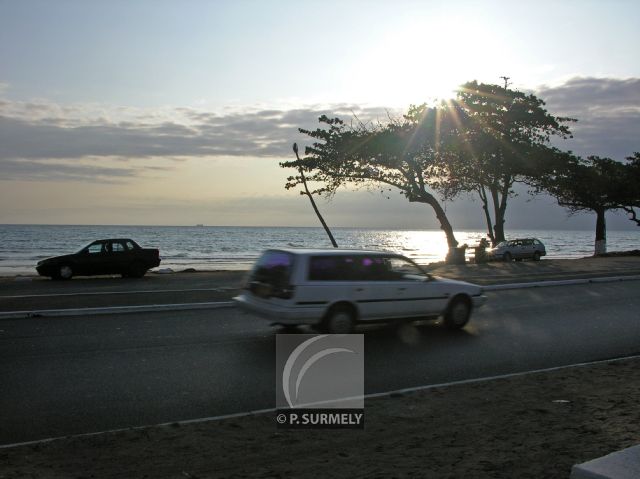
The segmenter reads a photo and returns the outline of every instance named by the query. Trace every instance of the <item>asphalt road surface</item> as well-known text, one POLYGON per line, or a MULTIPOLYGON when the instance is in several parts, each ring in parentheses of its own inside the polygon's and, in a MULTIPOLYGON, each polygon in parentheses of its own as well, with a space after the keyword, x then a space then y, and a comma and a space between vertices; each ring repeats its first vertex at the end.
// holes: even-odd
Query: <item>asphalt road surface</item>
MULTIPOLYGON (((275 397, 275 330, 265 322, 231 309, 58 318, 36 318, 0 321, 0 444, 197 418, 274 407, 275 397)), ((433 323, 417 327, 369 327, 365 332, 365 381, 367 393, 551 367, 640 353, 640 281, 627 282, 490 292, 488 304, 478 310, 465 330, 452 333, 433 323)))

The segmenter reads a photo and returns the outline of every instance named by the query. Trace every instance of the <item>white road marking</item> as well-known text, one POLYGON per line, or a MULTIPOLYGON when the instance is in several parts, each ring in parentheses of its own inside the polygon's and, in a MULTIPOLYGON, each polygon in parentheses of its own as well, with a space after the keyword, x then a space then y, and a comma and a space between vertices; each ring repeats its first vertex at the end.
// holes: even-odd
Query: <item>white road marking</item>
POLYGON ((482 286, 483 290, 488 291, 493 291, 542 287, 574 285, 596 283, 602 283, 626 281, 640 280, 640 275, 633 275, 629 276, 615 276, 611 277, 589 278, 565 280, 556 280, 521 283, 515 283, 499 284, 482 286))
POLYGON ((195 292, 216 292, 225 291, 234 288, 224 287, 220 287, 216 288, 184 289, 152 290, 120 291, 90 292, 55 293, 19 295, 14 295, 0 296, 0 299, 13 299, 28 298, 51 297, 85 296, 102 295, 136 294, 161 293, 195 292))
POLYGON ((16 311, 0 312, 0 319, 14 319, 40 317, 81 316, 88 315, 148 312, 177 311, 187 310, 210 309, 215 309, 234 306, 234 303, 230 301, 222 301, 220 302, 209 302, 187 303, 148 305, 104 307, 65 309, 40 310, 28 311, 16 311))

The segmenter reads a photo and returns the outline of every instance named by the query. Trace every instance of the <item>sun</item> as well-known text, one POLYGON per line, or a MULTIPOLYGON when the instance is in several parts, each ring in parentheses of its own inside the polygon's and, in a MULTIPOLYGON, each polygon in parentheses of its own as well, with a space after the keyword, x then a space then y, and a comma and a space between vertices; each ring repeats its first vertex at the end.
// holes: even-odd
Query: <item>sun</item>
POLYGON ((347 79, 351 84, 354 100, 388 106, 405 108, 410 104, 415 104, 453 97, 458 86, 467 81, 499 75, 502 71, 492 54, 495 50, 491 31, 465 19, 453 17, 440 17, 432 19, 412 21, 385 33, 372 43, 367 50, 352 67, 347 79))

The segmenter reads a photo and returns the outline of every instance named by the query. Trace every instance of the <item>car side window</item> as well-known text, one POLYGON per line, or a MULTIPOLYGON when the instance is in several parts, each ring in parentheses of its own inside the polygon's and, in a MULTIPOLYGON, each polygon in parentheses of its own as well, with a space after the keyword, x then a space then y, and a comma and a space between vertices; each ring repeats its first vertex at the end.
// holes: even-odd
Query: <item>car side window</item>
POLYGON ((133 251, 135 248, 134 244, 130 241, 126 241, 125 245, 128 250, 133 251))
POLYGON ((424 272, 418 268, 415 264, 403 258, 397 257, 388 258, 392 278, 395 280, 399 280, 420 281, 424 280, 424 272))
POLYGON ((350 281, 356 279, 357 275, 357 259, 350 256, 340 255, 342 256, 314 256, 309 259, 308 279, 312 281, 350 281))
POLYGON ((118 242, 112 242, 111 245, 111 251, 115 253, 124 252, 126 251, 126 249, 123 244, 124 243, 118 242))
POLYGON ((389 258, 377 256, 371 257, 362 257, 358 258, 358 280, 369 281, 388 281, 396 279, 394 274, 391 269, 389 258))
POLYGON ((90 254, 99 254, 104 252, 105 251, 103 243, 94 243, 96 244, 92 244, 87 247, 87 252, 90 254))

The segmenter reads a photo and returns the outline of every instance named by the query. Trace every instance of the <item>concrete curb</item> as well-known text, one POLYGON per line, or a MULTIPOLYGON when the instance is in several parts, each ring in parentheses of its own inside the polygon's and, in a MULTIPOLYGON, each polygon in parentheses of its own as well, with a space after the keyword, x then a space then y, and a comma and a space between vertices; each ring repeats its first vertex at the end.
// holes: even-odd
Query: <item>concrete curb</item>
POLYGON ((143 312, 179 311, 186 310, 218 309, 231 307, 235 304, 229 300, 224 302, 179 303, 175 304, 147 305, 88 308, 21 311, 0 312, 0 319, 14 319, 44 317, 79 316, 86 315, 111 314, 143 312))
MULTIPOLYGON (((16 319, 42 317, 80 316, 85 315, 112 314, 144 312, 178 311, 189 310, 216 309, 233 307, 234 303, 230 301, 222 302, 208 302, 129 306, 86 308, 19 311, 0 312, 0 319, 16 319)), ((631 275, 629 276, 620 276, 580 279, 544 281, 521 283, 512 283, 481 286, 484 291, 496 291, 533 288, 600 283, 640 280, 640 275, 631 275)))
POLYGON ((514 283, 490 285, 483 286, 483 290, 488 291, 494 291, 543 287, 574 285, 597 283, 604 283, 626 281, 640 280, 640 275, 631 275, 629 276, 618 276, 594 278, 588 278, 565 280, 560 280, 544 281, 520 283, 514 283))
POLYGON ((574 465, 571 472, 570 479, 637 479, 640 475, 640 445, 636 445, 581 464, 574 465))

